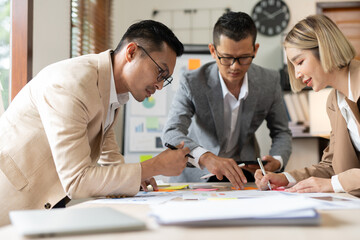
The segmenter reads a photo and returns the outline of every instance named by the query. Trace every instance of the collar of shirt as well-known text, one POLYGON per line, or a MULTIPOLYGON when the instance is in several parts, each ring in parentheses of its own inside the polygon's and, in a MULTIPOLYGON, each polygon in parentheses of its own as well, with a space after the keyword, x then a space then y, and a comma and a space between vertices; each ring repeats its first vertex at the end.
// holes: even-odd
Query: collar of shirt
MULTIPOLYGON (((246 99, 248 95, 248 74, 246 73, 244 77, 243 81, 238 98, 238 102, 239 101, 242 99, 246 99)), ((224 100, 226 96, 227 95, 229 94, 233 96, 229 91, 219 71, 219 76, 222 89, 223 96, 224 100)))
POLYGON ((129 99, 129 94, 128 92, 121 94, 117 94, 116 91, 114 76, 113 72, 112 63, 111 65, 111 71, 110 88, 110 92, 109 105, 107 113, 107 117, 104 126, 104 131, 107 131, 108 127, 113 123, 115 116, 115 110, 121 106, 119 105, 124 105, 129 99))
POLYGON ((345 97, 341 92, 337 91, 336 90, 337 94, 337 100, 338 106, 342 113, 343 111, 343 109, 346 108, 347 104, 345 100, 345 97))
MULTIPOLYGON (((345 99, 345 97, 340 91, 336 91, 337 95, 337 101, 339 109, 346 122, 348 130, 349 130, 350 139, 352 140, 353 144, 357 151, 360 151, 360 137, 358 128, 356 122, 355 117, 353 113, 345 99)), ((349 74, 348 85, 348 89, 349 95, 348 99, 354 102, 351 90, 350 80, 350 76, 349 74)))
POLYGON ((109 106, 112 106, 110 105, 115 104, 115 109, 119 107, 121 105, 123 105, 127 103, 129 99, 129 94, 128 92, 120 94, 117 94, 116 91, 114 75, 112 65, 111 66, 111 72, 110 89, 110 93, 109 106))
MULTIPOLYGON (((349 111, 351 112, 350 108, 347 103, 345 99, 345 97, 340 91, 336 91, 337 95, 337 100, 338 106, 341 112, 347 123, 348 123, 350 115, 349 117, 348 112, 349 111)), ((350 72, 349 70, 348 77, 348 95, 349 93, 348 99, 354 102, 351 89, 350 78, 350 72)))

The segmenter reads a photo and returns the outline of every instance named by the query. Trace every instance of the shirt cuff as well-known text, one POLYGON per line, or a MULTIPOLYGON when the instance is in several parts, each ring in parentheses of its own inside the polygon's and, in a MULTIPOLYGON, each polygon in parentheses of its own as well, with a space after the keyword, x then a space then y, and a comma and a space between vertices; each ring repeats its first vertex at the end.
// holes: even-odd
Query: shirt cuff
POLYGON ((201 147, 197 147, 190 152, 190 153, 194 158, 195 159, 188 158, 188 162, 189 162, 197 168, 202 169, 204 169, 204 167, 201 167, 199 164, 199 159, 204 153, 209 152, 209 151, 201 147))
POLYGON ((345 192, 345 191, 342 186, 338 178, 338 175, 335 175, 331 177, 331 182, 334 192, 337 193, 345 192))
POLYGON ((283 173, 286 177, 289 183, 286 187, 290 187, 294 186, 297 182, 292 175, 286 172, 283 172, 283 173))
POLYGON ((272 157, 280 162, 280 168, 274 171, 280 171, 283 167, 283 160, 281 156, 280 155, 276 155, 272 157))

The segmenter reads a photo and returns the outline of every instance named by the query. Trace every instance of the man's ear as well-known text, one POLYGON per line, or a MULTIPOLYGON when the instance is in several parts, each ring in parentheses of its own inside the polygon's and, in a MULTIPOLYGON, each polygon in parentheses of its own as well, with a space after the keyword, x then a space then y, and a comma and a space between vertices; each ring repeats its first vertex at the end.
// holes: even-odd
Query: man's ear
POLYGON ((208 46, 209 48, 209 50, 213 58, 216 59, 217 58, 215 50, 215 46, 214 45, 210 43, 208 46))
POLYGON ((254 47, 254 54, 255 58, 260 45, 258 44, 260 43, 256 43, 254 47))
POLYGON ((126 47, 126 52, 125 56, 127 61, 130 62, 132 61, 136 53, 136 51, 138 48, 137 44, 133 42, 130 42, 126 47))

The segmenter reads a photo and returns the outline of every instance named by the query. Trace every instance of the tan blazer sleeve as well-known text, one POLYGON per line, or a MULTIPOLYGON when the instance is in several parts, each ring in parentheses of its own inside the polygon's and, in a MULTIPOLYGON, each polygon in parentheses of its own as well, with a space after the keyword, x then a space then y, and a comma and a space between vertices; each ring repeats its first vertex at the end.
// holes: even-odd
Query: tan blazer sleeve
POLYGON ((113 126, 109 128, 109 129, 105 135, 104 142, 102 147, 102 151, 98 163, 103 165, 112 164, 124 164, 124 157, 120 154, 120 150, 117 143, 115 135, 114 127, 113 126))
POLYGON ((360 197, 360 169, 356 168, 353 168, 339 174, 338 173, 339 180, 343 187, 345 191, 357 196, 360 197))
POLYGON ((331 137, 330 138, 330 143, 328 147, 324 150, 321 162, 318 164, 298 170, 289 171, 289 175, 290 174, 294 177, 297 182, 303 180, 312 176, 317 177, 326 178, 330 178, 334 175, 334 171, 332 167, 333 145, 334 144, 331 137))
MULTIPOLYGON (((85 62, 52 66, 37 77, 44 79, 36 83, 43 86, 33 85, 34 101, 38 106, 39 112, 49 143, 59 179, 67 195, 72 198, 80 198, 113 195, 135 195, 139 190, 141 178, 141 164, 120 164, 108 166, 102 166, 97 163, 102 147, 109 158, 115 156, 114 152, 119 151, 117 147, 111 150, 115 146, 113 132, 106 138, 112 141, 105 140, 106 144, 102 141, 102 124, 106 109, 102 103, 109 99, 102 99, 103 94, 99 90, 102 84, 109 84, 110 74, 106 80, 98 77, 102 70, 98 68, 98 57, 90 58, 85 62)), ((116 154, 118 161, 120 154, 116 154)))

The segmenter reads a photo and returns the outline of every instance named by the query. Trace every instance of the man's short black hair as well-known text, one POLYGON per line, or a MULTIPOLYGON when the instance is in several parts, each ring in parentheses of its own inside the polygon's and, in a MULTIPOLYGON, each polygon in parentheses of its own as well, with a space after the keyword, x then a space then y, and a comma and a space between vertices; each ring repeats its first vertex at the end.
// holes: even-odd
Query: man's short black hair
POLYGON ((249 35, 252 36, 254 46, 256 40, 257 32, 255 24, 251 17, 247 14, 243 12, 234 12, 230 11, 230 12, 225 13, 219 18, 214 27, 213 34, 213 42, 216 47, 220 44, 220 36, 223 35, 235 41, 239 41, 244 39, 248 37, 249 35))
POLYGON ((177 56, 182 56, 184 49, 183 45, 169 28, 163 24, 159 22, 151 20, 144 20, 138 22, 134 24, 129 27, 114 51, 115 53, 119 51, 127 44, 131 42, 135 42, 142 46, 149 52, 156 51, 160 51, 163 47, 164 41, 172 49, 174 50, 177 56))

